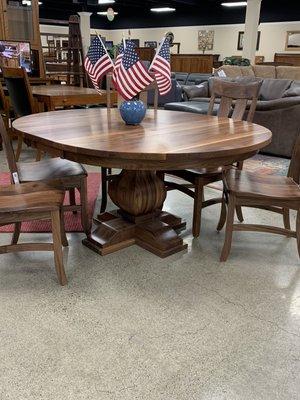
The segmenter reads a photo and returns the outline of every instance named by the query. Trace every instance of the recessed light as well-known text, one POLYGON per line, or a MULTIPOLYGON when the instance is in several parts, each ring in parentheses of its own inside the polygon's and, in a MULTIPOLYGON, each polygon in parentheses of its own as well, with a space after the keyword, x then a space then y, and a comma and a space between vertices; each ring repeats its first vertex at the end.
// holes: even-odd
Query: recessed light
POLYGON ((239 2, 231 2, 221 3, 222 6, 229 7, 240 7, 247 6, 247 2, 245 1, 241 1, 239 2))
MULTIPOLYGON (((98 15, 107 16, 108 12, 107 14, 107 11, 100 11, 102 12, 97 12, 98 15)), ((118 12, 114 12, 114 15, 118 15, 118 12)))
POLYGON ((177 10, 175 8, 167 7, 157 7, 149 9, 153 12, 173 12, 177 10))
POLYGON ((115 0, 98 0, 98 4, 110 4, 115 3, 115 0))
MULTIPOLYGON (((22 0, 22 5, 24 5, 31 6, 31 2, 32 4, 31 0, 22 0)), ((42 5, 43 3, 40 1, 38 1, 38 5, 42 5)))

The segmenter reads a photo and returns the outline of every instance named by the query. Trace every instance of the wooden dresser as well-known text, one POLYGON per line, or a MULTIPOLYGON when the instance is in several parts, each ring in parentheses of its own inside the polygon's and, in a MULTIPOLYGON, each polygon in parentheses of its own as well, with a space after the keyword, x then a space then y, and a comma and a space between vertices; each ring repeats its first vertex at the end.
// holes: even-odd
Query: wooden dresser
POLYGON ((213 68, 218 68, 220 63, 218 61, 220 55, 206 54, 171 54, 171 70, 177 72, 200 73, 212 73, 213 68))
POLYGON ((279 63, 286 63, 295 66, 300 66, 300 53, 296 54, 290 53, 275 53, 274 58, 274 62, 279 63))

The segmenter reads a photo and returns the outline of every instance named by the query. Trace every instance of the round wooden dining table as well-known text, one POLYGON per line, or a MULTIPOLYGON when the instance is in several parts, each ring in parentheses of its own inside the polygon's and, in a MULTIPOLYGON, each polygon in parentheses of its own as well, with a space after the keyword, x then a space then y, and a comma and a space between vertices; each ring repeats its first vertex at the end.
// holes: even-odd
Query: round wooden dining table
POLYGON ((161 179, 157 176, 156 171, 225 166, 251 157, 271 141, 271 132, 266 128, 249 122, 190 113, 160 110, 148 110, 145 118, 139 126, 126 126, 120 116, 118 109, 93 108, 85 109, 56 111, 25 116, 14 121, 13 128, 32 146, 55 156, 91 165, 122 169, 120 173, 109 182, 109 196, 119 209, 99 215, 95 220, 91 234, 82 241, 86 246, 103 255, 113 252, 131 245, 136 244, 161 257, 165 257, 185 249, 187 246, 179 235, 180 230, 185 229, 185 223, 178 217, 163 211, 163 206, 166 196, 166 189, 161 179))

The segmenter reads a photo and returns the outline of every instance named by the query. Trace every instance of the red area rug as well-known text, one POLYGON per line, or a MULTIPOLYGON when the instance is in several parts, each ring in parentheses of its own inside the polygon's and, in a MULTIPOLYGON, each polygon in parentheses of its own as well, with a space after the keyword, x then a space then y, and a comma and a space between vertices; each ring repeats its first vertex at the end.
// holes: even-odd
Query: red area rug
MULTIPOLYGON (((92 219, 96 199, 99 191, 100 183, 100 173, 89 173, 87 180, 88 192, 88 197, 89 217, 92 219)), ((33 233, 44 232, 52 232, 50 221, 29 221, 22 223, 22 227, 21 232, 33 233)), ((80 212, 74 214, 71 212, 65 212, 64 215, 65 228, 66 232, 83 232, 81 224, 81 216, 80 212)), ((0 185, 5 185, 10 184, 10 173, 0 173, 0 185)), ((8 233, 13 232, 13 225, 7 225, 0 228, 0 232, 6 232, 8 233)), ((76 189, 76 203, 80 205, 80 196, 78 191, 76 189)), ((69 204, 69 197, 67 192, 65 199, 64 204, 69 204)))

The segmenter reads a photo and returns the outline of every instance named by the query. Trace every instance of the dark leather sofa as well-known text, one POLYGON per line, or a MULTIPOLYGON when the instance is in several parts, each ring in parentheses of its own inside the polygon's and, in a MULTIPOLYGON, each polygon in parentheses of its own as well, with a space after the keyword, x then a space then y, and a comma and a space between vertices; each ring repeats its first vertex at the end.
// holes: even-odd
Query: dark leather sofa
MULTIPOLYGON (((254 117, 254 122, 266 127, 272 131, 273 136, 272 143, 263 149, 263 152, 273 155, 291 157, 293 146, 297 137, 300 133, 300 81, 295 81, 287 79, 269 79, 263 79, 263 81, 259 96, 259 99, 254 117)), ((207 113, 211 91, 212 77, 208 83, 202 83, 198 89, 201 96, 197 95, 197 90, 193 91, 193 87, 188 93, 190 95, 186 101, 170 103, 165 104, 164 108, 168 110, 173 110, 203 114, 207 113)), ((248 81, 255 78, 225 78, 230 80, 248 81)))
MULTIPOLYGON (((166 103, 175 102, 180 102, 184 99, 182 97, 183 93, 182 90, 182 86, 191 86, 200 84, 208 80, 211 76, 211 74, 192 73, 178 72, 172 72, 171 78, 172 84, 172 89, 168 94, 163 96, 159 95, 158 98, 158 105, 161 106, 165 105, 166 103)), ((154 100, 154 90, 148 92, 148 104, 153 106, 154 100)))

